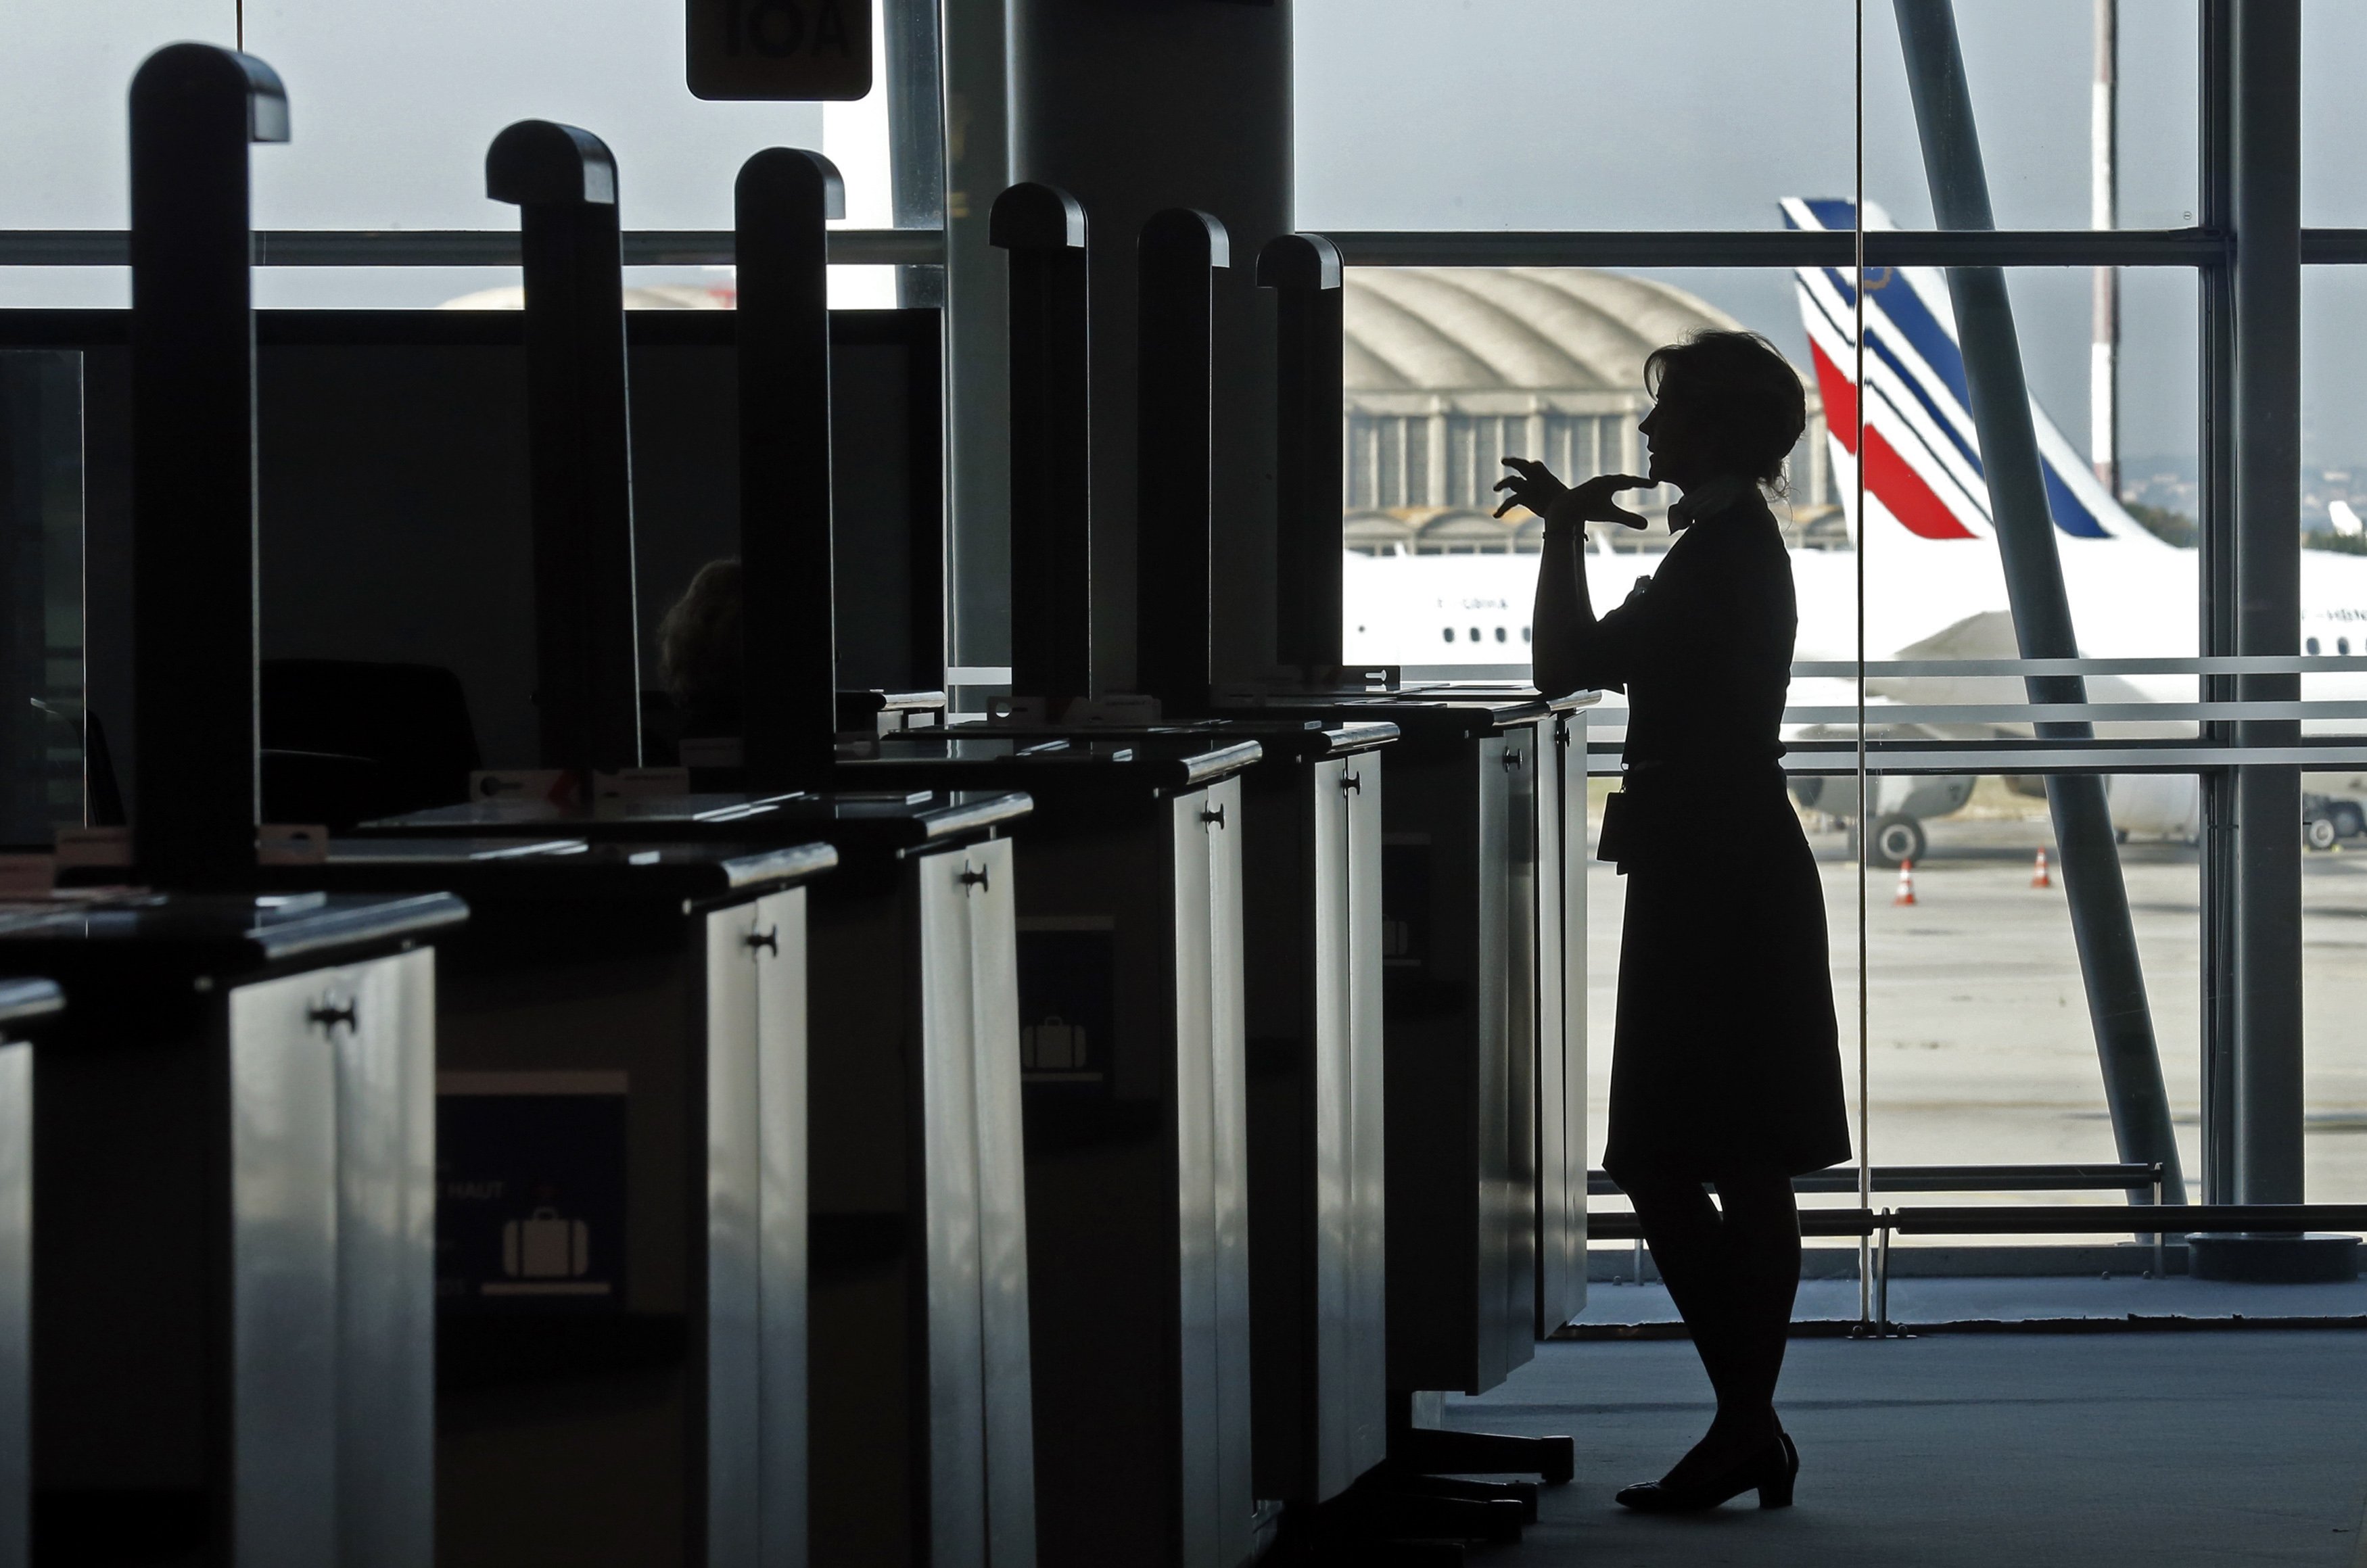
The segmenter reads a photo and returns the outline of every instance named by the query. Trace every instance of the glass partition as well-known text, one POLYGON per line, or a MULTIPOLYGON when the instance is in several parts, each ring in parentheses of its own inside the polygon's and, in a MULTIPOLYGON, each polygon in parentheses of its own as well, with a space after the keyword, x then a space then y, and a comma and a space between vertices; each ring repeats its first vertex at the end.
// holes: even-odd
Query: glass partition
POLYGON ((81 355, 68 351, 0 350, 0 847, 46 850, 56 828, 85 823, 83 593, 84 484, 81 355))

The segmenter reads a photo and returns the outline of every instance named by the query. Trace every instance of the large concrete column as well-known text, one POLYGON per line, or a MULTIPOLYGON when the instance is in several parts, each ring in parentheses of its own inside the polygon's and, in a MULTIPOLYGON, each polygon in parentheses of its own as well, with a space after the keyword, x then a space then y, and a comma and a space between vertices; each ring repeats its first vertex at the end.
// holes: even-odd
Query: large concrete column
MULTIPOLYGON (((2233 19, 2231 191, 2235 234, 2234 561, 2237 653, 2293 657, 2299 652, 2300 261, 2298 253, 2300 138, 2298 92, 2301 20, 2299 0, 2237 0, 2233 19)), ((2298 769, 2247 766, 2237 771, 2234 794, 2234 866, 2236 1200, 2242 1202, 2303 1201, 2303 1030, 2298 769)), ((2300 696, 2297 675, 2239 676, 2237 694, 2247 701, 2293 701, 2300 696)), ((2297 744, 2300 726, 2293 721, 2255 720, 2236 725, 2240 745, 2272 746, 2297 744)))
MULTIPOLYGON (((1134 681, 1138 234, 1152 213, 1170 208, 1198 208, 1227 226, 1234 254, 1247 257, 1292 226, 1291 6, 1209 0, 1007 0, 1012 20, 1012 177, 1053 184, 1084 205, 1092 232, 1093 473, 1097 660, 1102 689, 1127 689, 1134 681)), ((1216 678, 1220 682, 1262 674, 1273 664, 1274 553, 1274 341, 1270 299, 1261 299, 1249 266, 1217 273, 1213 305, 1213 476, 1216 678)))

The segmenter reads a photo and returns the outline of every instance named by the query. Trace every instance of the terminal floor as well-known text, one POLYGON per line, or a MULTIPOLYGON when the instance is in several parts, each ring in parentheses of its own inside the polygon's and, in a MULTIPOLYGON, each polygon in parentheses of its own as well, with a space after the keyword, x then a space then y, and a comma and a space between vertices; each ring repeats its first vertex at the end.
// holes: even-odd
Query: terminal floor
POLYGON ((1759 1568, 2003 1568, 2265 1563, 2362 1568, 2362 1506, 2367 1505, 2367 1331, 2237 1330, 2173 1333, 1947 1334, 1897 1340, 1795 1339, 1780 1403, 1804 1459, 1795 1508, 1762 1513, 1747 1497, 1708 1515, 1656 1518, 1627 1514, 1611 1500, 1620 1484, 1658 1475, 1705 1427, 1711 1399, 1690 1344, 1681 1340, 1550 1343, 1496 1391, 1445 1402, 1448 1426, 1578 1438, 1577 1479, 1548 1493, 1523 1544, 1474 1551, 1476 1565, 1574 1564, 1654 1568, 1733 1563, 1759 1568))

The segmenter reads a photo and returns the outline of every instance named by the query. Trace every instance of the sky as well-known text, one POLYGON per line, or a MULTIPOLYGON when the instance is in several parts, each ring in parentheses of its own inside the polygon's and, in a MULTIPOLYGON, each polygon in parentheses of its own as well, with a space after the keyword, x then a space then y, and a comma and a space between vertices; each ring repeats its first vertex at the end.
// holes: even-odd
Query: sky
MULTIPOLYGON (((1784 195, 1847 195, 1855 175, 1853 0, 1297 0, 1298 221, 1304 228, 1763 228, 1784 195)), ((246 0, 245 45, 278 68, 289 90, 294 141, 255 153, 255 221, 263 228, 507 228, 515 217, 481 196, 482 149, 504 123, 538 115, 590 127, 616 151, 628 228, 726 228, 732 171, 757 146, 821 144, 847 170, 851 222, 885 220, 882 106, 704 104, 682 86, 681 0, 246 0)), ((119 228, 124 209, 122 92, 141 57, 175 38, 232 41, 236 0, 10 0, 10 50, 0 55, 0 227, 119 228)), ((1958 17, 1999 223, 2083 228, 2088 223, 2090 7, 2085 0, 1959 0, 1958 17)), ((2170 226, 2190 222, 2195 197, 2196 0, 2122 0, 2122 223, 2170 226)), ((2305 0, 2305 220, 2314 224, 2367 224, 2367 145, 2346 62, 2367 58, 2367 6, 2355 0, 2305 0)), ((2191 457, 2195 446, 2194 288, 2191 273, 2144 270, 2124 281, 2124 452, 2132 458, 2191 457)), ((2305 301, 2305 449, 2319 462, 2367 459, 2367 372, 2348 347, 2367 332, 2367 284, 2324 270, 2310 278, 2305 301)), ((1864 5, 1864 185, 1902 226, 1928 225, 1930 211, 1889 5, 1864 5)), ((2088 279, 2083 271, 2017 272, 2012 286, 2033 391, 2075 440, 2087 430, 2088 279)), ((427 304, 512 279, 496 271, 272 271, 257 284, 263 304, 427 304)), ((1780 273, 1699 270, 1663 275, 1797 351, 1802 342, 1787 279, 1780 273)), ((0 267, 0 305, 119 303, 123 275, 0 267)), ((883 286, 878 276, 840 279, 840 301, 855 302, 883 286)))
MULTIPOLYGON (((1782 196, 1847 196, 1855 180, 1855 0, 1297 0, 1297 221, 1306 228, 1768 228, 1782 196)), ((2088 227, 2092 9, 2087 0, 1957 0, 1956 14, 1998 223, 2004 227, 2088 227)), ((2121 0, 2121 225, 2182 227, 2196 206, 2198 18, 2195 0, 2121 0)), ((2196 291, 2191 272, 2135 269, 2124 274, 2124 457, 2191 459, 2196 448, 2196 291)), ((2356 62, 2367 57, 2367 6, 2355 0, 2305 0, 2304 216, 2310 225, 2367 225, 2367 133, 2357 109, 2356 62)), ((2313 268, 2305 297, 2305 453, 2328 464, 2367 457, 2367 376, 2350 347, 2367 334, 2367 284, 2313 268)), ((2019 333, 2033 393, 2083 448, 2088 426, 2090 276, 2084 270, 2031 269, 2011 276, 2019 333)), ((1930 227, 1931 216, 1891 5, 1863 5, 1864 188, 1903 227, 1930 227)), ((1798 353, 1806 352, 1788 278, 1782 272, 1700 271, 1659 273, 1798 353)))

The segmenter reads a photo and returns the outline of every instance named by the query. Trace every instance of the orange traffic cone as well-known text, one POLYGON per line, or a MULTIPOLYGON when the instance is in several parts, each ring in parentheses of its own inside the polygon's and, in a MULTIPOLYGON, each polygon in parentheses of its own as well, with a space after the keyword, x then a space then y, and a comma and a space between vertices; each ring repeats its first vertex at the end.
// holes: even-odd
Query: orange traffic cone
POLYGON ((2051 888, 2052 883, 2048 856, 2044 849, 2041 848, 2037 852, 2030 886, 2033 888, 2051 888))
POLYGON ((1901 861, 1899 877, 1893 901, 1894 907, 1910 907, 1919 904, 1914 886, 1911 860, 1901 861))

